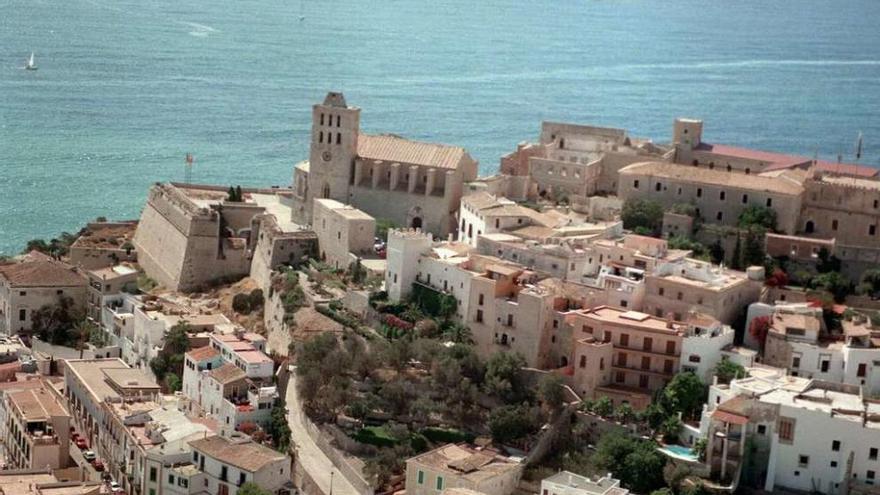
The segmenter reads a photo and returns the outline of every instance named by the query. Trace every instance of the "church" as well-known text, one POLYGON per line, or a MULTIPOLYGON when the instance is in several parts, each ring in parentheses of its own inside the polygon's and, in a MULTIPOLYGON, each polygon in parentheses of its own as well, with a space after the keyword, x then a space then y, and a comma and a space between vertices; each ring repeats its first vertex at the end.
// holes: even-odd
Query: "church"
POLYGON ((465 184, 477 178, 478 163, 461 147, 414 141, 390 134, 372 135, 360 133, 360 108, 347 106, 343 93, 329 92, 322 103, 313 106, 311 138, 309 159, 296 165, 294 173, 294 195, 296 203, 292 220, 301 224, 311 224, 312 204, 315 198, 328 198, 353 206, 378 219, 387 219, 399 227, 418 228, 442 238, 455 231, 457 212, 465 184))

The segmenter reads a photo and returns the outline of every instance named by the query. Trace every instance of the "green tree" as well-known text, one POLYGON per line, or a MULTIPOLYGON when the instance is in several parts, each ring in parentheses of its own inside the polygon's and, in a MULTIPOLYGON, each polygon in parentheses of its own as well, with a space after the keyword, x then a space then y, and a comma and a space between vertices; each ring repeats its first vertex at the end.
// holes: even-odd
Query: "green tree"
POLYGON ((286 407, 283 400, 279 400, 272 409, 270 415, 270 421, 268 425, 268 432, 271 436, 274 448, 279 451, 284 452, 288 451, 290 444, 291 431, 286 416, 286 407))
POLYGON ((738 219, 738 226, 743 229, 749 229, 756 227, 772 231, 776 230, 777 218, 776 211, 771 208, 764 206, 752 204, 746 207, 741 213, 738 219))
POLYGON ((719 264, 724 261, 725 251, 721 244, 720 240, 716 240, 714 243, 709 246, 709 254, 711 262, 715 264, 719 264))
POLYGON ((592 411, 596 414, 603 417, 608 417, 612 415, 614 410, 613 404, 611 400, 606 396, 602 396, 593 403, 592 411))
POLYGON ((841 260, 829 252, 827 248, 822 247, 817 254, 818 261, 816 267, 818 272, 821 274, 833 272, 839 272, 841 268, 841 260))
POLYGON ((667 444, 678 443, 682 422, 677 415, 673 415, 666 418, 661 426, 660 430, 664 440, 667 444))
POLYGON ((519 376, 521 370, 526 364, 525 358, 520 353, 498 352, 491 356, 487 364, 485 379, 486 390, 491 394, 498 396, 508 403, 520 403, 526 392, 526 387, 522 386, 519 376))
POLYGON ((752 227, 746 232, 745 241, 742 254, 742 262, 743 268, 751 266, 764 266, 766 259, 766 254, 764 244, 765 232, 763 228, 759 227, 752 227))
POLYGON ((725 357, 716 365, 714 372, 718 379, 721 383, 730 383, 731 380, 746 377, 746 370, 740 365, 733 362, 725 357))
POLYGON ((473 344, 473 337, 470 329, 466 326, 458 322, 451 322, 443 331, 443 336, 445 340, 460 344, 473 344))
POLYGON ((842 275, 838 272, 827 272, 816 276, 812 279, 811 284, 813 288, 824 290, 832 294, 834 301, 840 303, 844 301, 847 295, 852 294, 852 284, 842 275))
POLYGON ((491 411, 489 417, 489 426, 493 439, 501 443, 505 443, 522 438, 536 431, 538 426, 535 420, 535 415, 530 411, 528 407, 521 405, 506 405, 491 411))
POLYGON ((621 214, 621 218, 625 229, 634 230, 639 227, 651 232, 654 235, 658 235, 661 230, 664 211, 662 206, 658 203, 654 201, 635 198, 630 198, 624 203, 621 214))
POLYGON ((743 259, 742 248, 742 242, 741 237, 739 233, 737 233, 736 241, 733 253, 732 254, 730 267, 735 270, 742 270, 743 266, 742 257, 743 259))
POLYGON ((637 493, 648 493, 664 486, 663 469, 665 465, 665 458, 658 452, 653 442, 641 440, 630 436, 623 432, 615 431, 603 436, 597 444, 594 459, 598 467, 603 470, 612 472, 628 488, 637 493))
POLYGON ((632 421, 635 417, 635 413, 632 407, 629 403, 623 403, 617 407, 614 412, 615 419, 621 423, 626 424, 632 421))
POLYGON ((253 482, 246 482, 239 487, 237 493, 239 495, 272 495, 272 492, 269 491, 262 488, 257 484, 253 482))
POLYGON ((559 410, 564 405, 565 395, 565 391, 563 387, 563 380, 559 375, 553 374, 546 374, 541 379, 539 385, 539 393, 542 401, 550 410, 555 411, 559 410))
POLYGON ((707 392, 706 388, 695 374, 691 372, 681 372, 676 375, 665 388, 662 393, 662 404, 664 408, 669 414, 680 413, 686 418, 693 418, 701 411, 707 392))
POLYGON ((169 393, 173 393, 181 390, 182 383, 180 377, 174 373, 166 373, 164 378, 165 388, 169 393))

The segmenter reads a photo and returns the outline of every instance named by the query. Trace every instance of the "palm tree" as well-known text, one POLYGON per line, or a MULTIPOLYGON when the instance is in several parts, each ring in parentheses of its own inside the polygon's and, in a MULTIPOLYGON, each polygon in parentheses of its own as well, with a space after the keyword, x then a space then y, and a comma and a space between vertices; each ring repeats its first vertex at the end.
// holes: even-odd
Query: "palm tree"
POLYGON ((460 323, 456 323, 449 324, 443 332, 443 337, 449 341, 460 344, 473 344, 473 335, 468 327, 460 323))

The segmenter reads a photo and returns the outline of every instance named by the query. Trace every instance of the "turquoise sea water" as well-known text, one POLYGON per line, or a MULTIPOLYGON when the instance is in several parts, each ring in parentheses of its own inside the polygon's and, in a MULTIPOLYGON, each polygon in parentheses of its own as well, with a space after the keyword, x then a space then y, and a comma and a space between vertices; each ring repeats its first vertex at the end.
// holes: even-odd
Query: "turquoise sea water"
POLYGON ((496 169, 499 156, 523 140, 536 138, 542 118, 624 127, 634 134, 668 141, 675 115, 706 119, 705 140, 833 158, 841 151, 851 156, 858 131, 865 134, 865 164, 880 164, 880 3, 876 0, 709 1, 703 0, 433 0, 261 0, 0 0, 0 254, 19 251, 27 239, 75 229, 93 217, 136 218, 151 182, 184 179, 184 153, 195 154, 194 181, 225 184, 289 185, 293 163, 306 156, 310 106, 330 90, 344 90, 349 103, 362 107, 362 128, 369 132, 393 132, 416 138, 463 145, 479 160, 484 174, 496 169), (30 51, 36 52, 38 72, 20 70, 30 51))

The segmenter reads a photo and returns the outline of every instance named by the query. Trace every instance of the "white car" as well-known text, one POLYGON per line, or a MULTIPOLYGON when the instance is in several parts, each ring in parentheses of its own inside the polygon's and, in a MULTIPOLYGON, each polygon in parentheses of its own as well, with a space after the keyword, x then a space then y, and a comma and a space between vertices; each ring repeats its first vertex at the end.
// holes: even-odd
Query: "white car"
POLYGON ((91 450, 90 450, 83 452, 83 457, 86 461, 90 462, 96 459, 96 457, 97 457, 95 452, 91 450))
POLYGON ((118 482, 114 481, 111 481, 110 484, 111 491, 115 492, 121 490, 121 487, 118 482))

